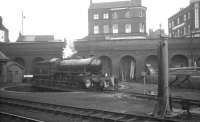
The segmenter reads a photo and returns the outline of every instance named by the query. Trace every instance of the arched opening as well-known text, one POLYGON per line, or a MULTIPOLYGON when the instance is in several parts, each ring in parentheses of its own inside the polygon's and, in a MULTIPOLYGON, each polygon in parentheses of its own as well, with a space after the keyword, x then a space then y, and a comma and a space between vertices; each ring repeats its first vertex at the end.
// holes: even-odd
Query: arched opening
POLYGON ((172 57, 171 61, 171 65, 169 65, 173 68, 181 67, 185 67, 188 66, 188 58, 186 56, 182 55, 176 55, 172 57))
POLYGON ((102 56, 98 59, 100 59, 102 63, 102 72, 103 74, 107 74, 109 76, 113 75, 112 74, 112 60, 107 56, 102 56))
POLYGON ((200 67, 200 57, 199 57, 196 62, 197 66, 200 67))
POLYGON ((32 62, 32 73, 35 74, 40 74, 44 73, 44 72, 41 67, 38 63, 44 60, 44 59, 40 57, 36 57, 32 62))
POLYGON ((146 74, 146 81, 148 82, 155 83, 157 81, 157 77, 158 65, 158 57, 155 55, 151 55, 147 57, 145 61, 145 69, 144 67, 146 74))
POLYGON ((158 68, 158 57, 155 55, 151 55, 147 57, 145 61, 145 65, 149 65, 155 70, 159 69, 158 68))
POLYGON ((136 62, 135 59, 131 56, 124 56, 120 61, 120 79, 123 81, 127 81, 134 80, 135 78, 136 64, 135 66, 136 62))
POLYGON ((13 61, 11 61, 6 64, 7 70, 7 75, 8 77, 7 78, 8 82, 22 82, 24 73, 24 67, 22 65, 18 65, 20 64, 13 61))
POLYGON ((22 66, 25 67, 25 62, 23 58, 19 57, 18 57, 13 60, 22 66))

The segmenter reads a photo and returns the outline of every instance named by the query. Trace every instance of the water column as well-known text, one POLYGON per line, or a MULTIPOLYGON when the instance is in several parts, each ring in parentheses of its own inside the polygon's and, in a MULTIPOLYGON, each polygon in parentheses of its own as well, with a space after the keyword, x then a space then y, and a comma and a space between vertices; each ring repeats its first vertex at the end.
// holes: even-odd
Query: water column
POLYGON ((163 118, 170 112, 169 99, 169 95, 168 78, 168 43, 166 39, 164 38, 163 37, 159 44, 158 55, 159 61, 159 65, 158 82, 158 101, 154 111, 154 115, 157 117, 159 117, 163 118))

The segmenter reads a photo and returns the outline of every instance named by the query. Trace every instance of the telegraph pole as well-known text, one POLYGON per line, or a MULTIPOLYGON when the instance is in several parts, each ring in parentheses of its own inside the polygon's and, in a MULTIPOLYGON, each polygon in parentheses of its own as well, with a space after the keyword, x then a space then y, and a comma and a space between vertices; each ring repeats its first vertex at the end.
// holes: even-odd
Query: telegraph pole
POLYGON ((25 17, 23 13, 23 12, 22 10, 21 17, 21 32, 23 36, 24 28, 24 21, 25 17))

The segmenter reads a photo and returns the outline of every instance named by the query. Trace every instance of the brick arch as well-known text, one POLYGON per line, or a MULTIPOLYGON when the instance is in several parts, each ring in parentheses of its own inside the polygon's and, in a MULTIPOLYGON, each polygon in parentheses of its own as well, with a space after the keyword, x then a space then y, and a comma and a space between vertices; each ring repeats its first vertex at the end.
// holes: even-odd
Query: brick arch
POLYGON ((151 55, 147 56, 147 58, 145 60, 145 65, 150 64, 154 69, 158 69, 158 56, 156 55, 151 55))
POLYGON ((198 57, 196 61, 197 66, 200 67, 200 57, 198 57))
POLYGON ((102 64, 102 73, 105 74, 109 75, 110 77, 112 74, 112 59, 108 56, 103 55, 105 56, 100 56, 99 59, 101 60, 102 64))
POLYGON ((187 53, 175 52, 170 53, 170 51, 168 55, 169 55, 169 63, 174 56, 178 56, 178 55, 186 57, 188 59, 189 59, 189 55, 187 53))
POLYGON ((40 57, 35 57, 34 59, 33 57, 32 64, 32 73, 35 73, 33 74, 38 73, 42 73, 42 70, 38 64, 38 62, 40 62, 44 60, 44 58, 40 57))
POLYGON ((188 57, 184 55, 179 55, 181 54, 177 55, 174 55, 171 59, 170 67, 180 67, 189 66, 188 57))
POLYGON ((21 57, 17 57, 13 59, 15 60, 14 61, 21 65, 21 66, 25 67, 26 63, 24 59, 21 57))
POLYGON ((120 60, 120 66, 119 75, 121 80, 124 81, 128 81, 133 80, 135 79, 136 69, 136 61, 134 57, 129 55, 125 55, 127 56, 123 56, 120 60))

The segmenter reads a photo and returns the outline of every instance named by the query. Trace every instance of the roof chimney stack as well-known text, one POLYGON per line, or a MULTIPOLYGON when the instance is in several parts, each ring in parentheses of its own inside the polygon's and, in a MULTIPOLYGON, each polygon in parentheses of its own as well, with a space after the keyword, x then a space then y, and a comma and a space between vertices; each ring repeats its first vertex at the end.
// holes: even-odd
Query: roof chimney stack
POLYGON ((3 24, 2 21, 2 17, 0 15, 0 26, 4 25, 3 24))
POLYGON ((141 6, 142 4, 142 0, 131 0, 131 4, 135 6, 141 6))
POLYGON ((90 0, 90 5, 94 4, 93 3, 93 2, 94 1, 90 0))

